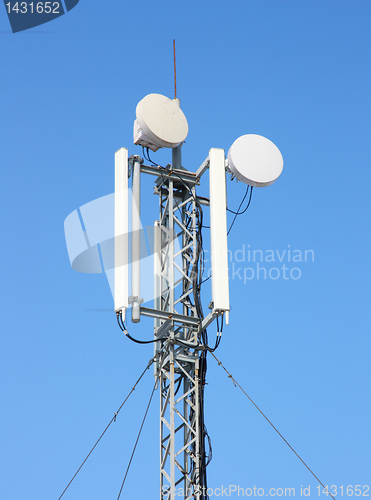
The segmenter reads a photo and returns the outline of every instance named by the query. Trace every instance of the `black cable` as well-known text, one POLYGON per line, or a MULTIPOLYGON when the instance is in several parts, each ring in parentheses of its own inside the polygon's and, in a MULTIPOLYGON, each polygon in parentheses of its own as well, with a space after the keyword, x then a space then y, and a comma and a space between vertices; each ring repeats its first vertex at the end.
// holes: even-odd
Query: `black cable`
MULTIPOLYGON (((146 148, 142 147, 143 155, 146 160, 151 161, 148 157, 148 153, 146 157, 145 150, 145 149, 146 148)), ((149 149, 147 146, 146 150, 147 148, 147 153, 149 149)))
POLYGON ((175 389, 174 394, 175 396, 178 392, 181 386, 181 383, 183 379, 181 375, 178 380, 174 382, 178 384, 176 390, 175 389))
POLYGON ((119 500, 123 488, 129 471, 134 454, 141 434, 148 411, 150 406, 157 383, 159 377, 160 371, 159 371, 157 375, 149 401, 142 421, 136 441, 129 461, 125 474, 120 490, 118 495, 117 500, 119 500))
POLYGON ((74 475, 58 499, 60 500, 77 475, 91 454, 112 423, 116 421, 116 417, 136 387, 146 372, 152 364, 155 358, 152 358, 149 362, 147 366, 140 376, 127 396, 110 421, 96 442, 74 475))
POLYGON ((221 317, 221 326, 219 331, 219 319, 218 315, 216 319, 217 323, 217 335, 214 348, 210 348, 208 345, 207 348, 210 352, 214 352, 218 347, 220 345, 222 332, 223 328, 224 316, 223 314, 221 317))
POLYGON ((214 357, 217 362, 219 366, 221 366, 228 375, 228 376, 232 381, 235 386, 238 386, 245 395, 256 408, 272 427, 282 439, 300 460, 314 477, 319 483, 328 493, 332 498, 334 500, 336 500, 334 496, 329 492, 325 486, 308 466, 293 448, 268 418, 250 397, 240 385, 228 371, 224 366, 220 360, 211 352, 212 356, 214 357))
POLYGON ((155 339, 148 341, 142 341, 134 338, 126 331, 125 335, 132 341, 139 344, 149 344, 157 342, 161 342, 165 340, 166 339, 161 338, 159 339, 155 339))
POLYGON ((146 160, 147 160, 155 166, 159 166, 150 158, 149 149, 150 148, 146 147, 147 155, 146 157, 145 154, 145 149, 143 146, 142 151, 143 149, 143 154, 146 160))
POLYGON ((200 472, 199 483, 202 491, 201 496, 201 500, 208 499, 207 488, 207 481, 206 468, 209 461, 207 459, 205 441, 208 436, 204 420, 204 388, 206 383, 207 361, 207 350, 205 350, 201 353, 200 360, 199 369, 200 381, 200 396, 199 400, 200 418, 200 434, 201 438, 200 443, 200 459, 201 457, 200 472))
MULTIPOLYGON (((119 319, 119 315, 117 312, 117 320, 120 328, 129 339, 136 343, 141 344, 148 344, 156 342, 162 342, 168 339, 168 337, 166 337, 155 339, 148 341, 143 341, 133 338, 128 332, 123 322, 121 316, 119 319)), ((188 343, 177 338, 175 338, 174 341, 176 344, 180 344, 186 347, 190 348, 194 348, 199 346, 199 344, 196 344, 198 345, 188 343)))
POLYGON ((122 319, 120 312, 118 312, 117 314, 116 312, 117 321, 120 328, 129 339, 136 343, 141 344, 148 344, 156 342, 160 342, 165 340, 167 340, 163 338, 155 339, 147 341, 143 341, 133 338, 128 332, 122 319))
POLYGON ((207 431, 206 426, 205 429, 205 434, 207 438, 208 442, 209 452, 207 456, 207 461, 205 465, 208 466, 212 459, 213 455, 212 450, 211 439, 207 431))
POLYGON ((246 212, 250 205, 252 197, 253 187, 251 187, 250 192, 249 200, 247 205, 245 209, 241 212, 239 212, 240 209, 244 200, 246 197, 250 186, 248 186, 244 197, 239 206, 237 212, 232 212, 236 214, 235 215, 233 220, 227 233, 227 237, 228 236, 231 230, 238 215, 240 215, 246 212))
MULTIPOLYGON (((174 395, 176 395, 179 391, 183 378, 181 374, 178 379, 174 381, 174 384, 178 384, 177 387, 174 391, 174 395)), ((162 388, 162 393, 166 398, 166 393, 170 386, 170 383, 162 388)))
POLYGON ((238 215, 240 214, 239 210, 247 196, 250 186, 248 185, 246 189, 246 191, 238 208, 236 212, 232 210, 227 207, 227 211, 236 215, 238 215))

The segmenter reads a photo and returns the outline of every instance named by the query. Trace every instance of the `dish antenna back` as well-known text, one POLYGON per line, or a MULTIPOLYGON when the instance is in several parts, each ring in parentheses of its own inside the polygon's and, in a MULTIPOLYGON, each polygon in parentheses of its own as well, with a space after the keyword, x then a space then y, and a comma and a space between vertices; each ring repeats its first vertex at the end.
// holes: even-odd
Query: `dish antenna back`
POLYGON ((239 180, 253 187, 264 187, 273 184, 281 174, 283 169, 283 159, 279 150, 274 143, 262 136, 253 134, 248 134, 240 137, 233 143, 228 152, 228 161, 229 167, 233 175, 239 180))
POLYGON ((136 119, 134 123, 134 144, 138 144, 149 148, 153 151, 157 151, 160 148, 175 148, 181 144, 186 138, 188 134, 188 124, 185 116, 180 107, 180 101, 177 99, 172 100, 165 96, 158 94, 149 94, 138 103, 136 110, 136 119))

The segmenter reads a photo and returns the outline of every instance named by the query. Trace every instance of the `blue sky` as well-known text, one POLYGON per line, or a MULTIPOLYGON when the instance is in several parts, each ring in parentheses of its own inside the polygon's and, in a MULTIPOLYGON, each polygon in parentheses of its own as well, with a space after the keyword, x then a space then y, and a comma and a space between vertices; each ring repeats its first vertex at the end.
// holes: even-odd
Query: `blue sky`
MULTIPOLYGON (((285 265, 300 268, 300 279, 240 279, 237 274, 230 280, 231 320, 216 354, 325 485, 370 485, 370 260, 369 202, 371 105, 370 90, 370 35, 371 5, 368 1, 300 0, 141 2, 82 0, 70 13, 42 26, 13 35, 4 9, 0 10, 0 41, 2 48, 0 135, 2 235, 1 366, 1 497, 10 500, 57 499, 151 357, 153 348, 132 344, 117 328, 110 291, 104 274, 79 274, 70 268, 62 223, 73 210, 113 191, 114 151, 127 146, 131 155, 142 151, 131 142, 136 103, 150 92, 173 96, 172 39, 177 43, 178 93, 189 124, 189 135, 183 149, 183 165, 194 172, 214 146, 227 150, 236 138, 246 133, 264 134, 280 148, 285 162, 283 174, 271 188, 255 189, 250 209, 237 220, 228 240, 232 254, 239 250, 314 250, 314 261, 285 265)), ((210 487, 233 484, 243 487, 279 488, 311 486, 311 497, 318 497, 317 482, 210 357, 206 393, 206 422, 213 446, 214 457, 207 470, 210 487)), ((152 371, 147 374, 63 498, 116 499, 153 384, 152 371)), ((158 398, 156 394, 121 498, 157 498, 159 481, 158 446, 158 398)), ((150 226, 157 215, 157 200, 152 194, 152 179, 144 179, 143 221, 150 226)), ((236 209, 244 192, 244 185, 228 182, 229 207, 236 209)), ((153 333, 151 320, 128 326, 135 337, 148 339, 153 333)), ((167 163, 172 156, 166 150, 152 155, 158 162, 167 163)), ((268 270, 280 263, 262 263, 268 270)), ((204 304, 211 300, 206 286, 204 304)), ((255 263, 244 262, 241 267, 254 267, 255 263)))

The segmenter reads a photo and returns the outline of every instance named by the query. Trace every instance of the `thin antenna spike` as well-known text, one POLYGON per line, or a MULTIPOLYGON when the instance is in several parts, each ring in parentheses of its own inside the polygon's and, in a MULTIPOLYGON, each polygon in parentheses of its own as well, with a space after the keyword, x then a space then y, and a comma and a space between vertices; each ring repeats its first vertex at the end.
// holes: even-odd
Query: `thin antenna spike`
POLYGON ((176 74, 176 54, 175 43, 175 39, 173 39, 173 46, 174 64, 174 83, 175 95, 175 99, 177 99, 177 91, 176 74))

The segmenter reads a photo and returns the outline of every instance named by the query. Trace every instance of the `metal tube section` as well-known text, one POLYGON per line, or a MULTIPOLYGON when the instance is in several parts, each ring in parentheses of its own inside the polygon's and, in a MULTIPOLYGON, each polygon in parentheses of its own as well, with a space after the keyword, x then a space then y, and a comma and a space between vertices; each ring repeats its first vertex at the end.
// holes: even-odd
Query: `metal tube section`
POLYGON ((140 235, 141 231, 140 210, 140 157, 135 157, 133 165, 132 192, 132 322, 137 324, 140 320, 140 235))
POLYGON ((171 500, 175 499, 176 494, 175 485, 175 387, 174 352, 174 345, 170 345, 170 377, 169 381, 170 387, 169 386, 170 396, 170 496, 171 500))
POLYGON ((181 146, 176 146, 178 147, 172 148, 172 165, 173 169, 182 169, 181 162, 181 146))
POLYGON ((157 317, 161 319, 166 320, 171 318, 175 321, 184 323, 184 325, 199 327, 201 321, 199 318, 190 316, 184 316, 184 315, 167 311, 159 311, 151 308, 141 307, 141 315, 155 318, 157 317))
POLYGON ((199 179, 206 171, 209 167, 210 163, 209 156, 208 156, 198 169, 196 172, 196 177, 199 179))
MULTIPOLYGON (((172 168, 175 169, 182 169, 181 160, 181 145, 178 146, 172 149, 172 168)), ((175 102, 178 106, 180 109, 180 100, 176 98, 174 100, 175 102)))
MULTIPOLYGON (((154 226, 154 309, 159 311, 161 308, 161 233, 159 221, 155 221, 154 226)), ((155 359, 154 366, 154 375, 156 378, 159 366, 158 360, 159 354, 159 349, 158 342, 154 342, 154 355, 155 359)), ((154 320, 155 337, 161 325, 161 319, 157 316, 154 320)))
POLYGON ((173 182, 170 178, 169 183, 169 196, 168 194, 169 205, 168 233, 169 238, 168 247, 168 259, 169 267, 168 271, 169 283, 169 310, 172 314, 174 311, 174 233, 175 235, 174 226, 174 211, 173 186, 173 182))

